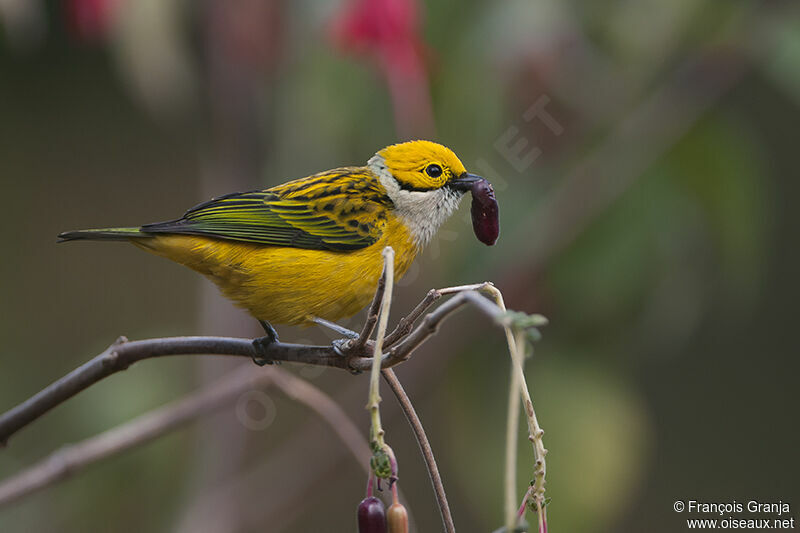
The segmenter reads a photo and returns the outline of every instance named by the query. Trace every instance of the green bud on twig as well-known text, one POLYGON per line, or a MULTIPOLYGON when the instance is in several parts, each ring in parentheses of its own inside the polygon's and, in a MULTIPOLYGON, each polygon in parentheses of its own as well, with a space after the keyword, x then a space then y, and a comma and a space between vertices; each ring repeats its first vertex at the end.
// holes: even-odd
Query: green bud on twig
POLYGON ((536 328, 530 328, 526 330, 527 340, 532 343, 537 342, 541 340, 542 336, 541 332, 536 328))
POLYGON ((370 460, 370 466, 375 475, 379 478, 383 479, 387 479, 391 478, 393 473, 392 470, 391 457, 383 450, 379 449, 373 451, 373 455, 370 460))
POLYGON ((546 326, 549 322, 547 318, 539 314, 529 314, 522 312, 509 310, 503 315, 498 318, 499 322, 503 325, 518 329, 525 329, 546 326))
MULTIPOLYGON (((528 502, 528 507, 533 513, 537 513, 538 511, 535 498, 530 498, 528 502)), ((548 497, 542 501, 542 509, 546 508, 550 503, 552 498, 548 497)))

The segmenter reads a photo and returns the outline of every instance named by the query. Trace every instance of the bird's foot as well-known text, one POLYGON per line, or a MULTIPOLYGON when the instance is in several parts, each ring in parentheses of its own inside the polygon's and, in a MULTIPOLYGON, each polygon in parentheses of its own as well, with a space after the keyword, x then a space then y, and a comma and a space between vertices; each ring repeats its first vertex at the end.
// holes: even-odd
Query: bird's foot
POLYGON ((336 339, 331 342, 333 350, 339 355, 343 357, 349 357, 352 344, 352 339, 336 339))
POLYGON ((359 344, 359 338, 351 338, 349 339, 338 339, 331 341, 332 350, 347 361, 347 367, 352 374, 356 375, 362 373, 362 370, 355 367, 352 362, 364 356, 365 352, 365 347, 359 344))
POLYGON ((277 332, 269 322, 260 320, 259 321, 266 333, 265 337, 260 337, 253 340, 253 345, 255 352, 253 359, 254 363, 260 366, 275 364, 279 364, 279 362, 271 359, 266 355, 270 345, 279 341, 277 332))
MULTIPOLYGON (((344 336, 345 338, 336 339, 331 342, 331 346, 334 352, 340 356, 350 361, 356 356, 355 351, 355 345, 357 347, 360 334, 343 326, 319 317, 313 316, 309 316, 309 320, 317 324, 344 336)), ((351 373, 356 374, 362 373, 356 369, 351 369, 351 373)))

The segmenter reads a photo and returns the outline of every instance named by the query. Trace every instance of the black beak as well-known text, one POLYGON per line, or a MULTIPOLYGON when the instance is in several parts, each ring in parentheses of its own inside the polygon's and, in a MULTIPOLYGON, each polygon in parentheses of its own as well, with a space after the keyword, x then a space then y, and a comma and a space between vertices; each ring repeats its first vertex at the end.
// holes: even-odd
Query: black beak
POLYGON ((471 190, 473 185, 477 182, 484 179, 480 176, 479 176, 465 172, 459 176, 455 178, 449 179, 448 185, 452 188, 459 191, 466 192, 471 190))

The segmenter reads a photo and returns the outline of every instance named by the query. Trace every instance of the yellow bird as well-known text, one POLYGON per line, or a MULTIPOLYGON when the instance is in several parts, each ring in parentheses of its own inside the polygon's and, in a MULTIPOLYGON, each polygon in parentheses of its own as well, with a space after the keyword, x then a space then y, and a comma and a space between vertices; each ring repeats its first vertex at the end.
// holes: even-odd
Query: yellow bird
POLYGON ((332 321, 355 314, 370 302, 383 266, 382 250, 389 245, 395 250, 395 271, 398 278, 407 271, 413 260, 457 207, 462 196, 483 178, 468 173, 459 158, 446 146, 422 140, 391 145, 377 152, 365 166, 337 168, 263 190, 225 195, 192 208, 179 219, 132 228, 105 228, 60 233, 59 242, 82 239, 97 240, 126 240, 143 249, 184 265, 210 278, 225 295, 259 319, 272 337, 274 332, 269 323, 308 325, 316 318, 332 321))

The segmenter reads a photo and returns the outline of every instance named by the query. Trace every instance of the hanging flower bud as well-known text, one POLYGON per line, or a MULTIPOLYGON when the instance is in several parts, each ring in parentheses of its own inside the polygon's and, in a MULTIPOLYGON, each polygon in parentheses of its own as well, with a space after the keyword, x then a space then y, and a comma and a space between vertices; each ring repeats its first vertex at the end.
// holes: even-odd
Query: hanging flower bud
POLYGON ((384 504, 380 499, 371 496, 366 498, 359 504, 357 512, 358 533, 387 533, 387 524, 384 504))
POLYGON ((408 513, 405 507, 397 501, 389 507, 387 511, 388 533, 408 533, 409 529, 409 522, 408 513))

